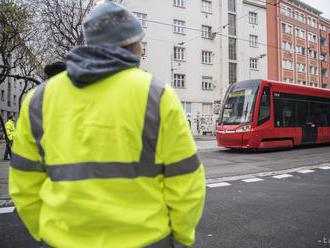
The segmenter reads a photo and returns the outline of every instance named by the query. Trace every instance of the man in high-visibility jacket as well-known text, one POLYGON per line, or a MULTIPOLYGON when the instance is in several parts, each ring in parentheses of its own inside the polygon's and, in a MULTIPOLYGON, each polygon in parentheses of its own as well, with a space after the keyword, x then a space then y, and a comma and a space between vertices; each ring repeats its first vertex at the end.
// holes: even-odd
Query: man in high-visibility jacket
POLYGON ((7 135, 5 151, 4 156, 4 160, 9 160, 11 156, 11 148, 13 140, 15 133, 15 126, 13 114, 8 116, 8 120, 5 124, 5 130, 7 135))
POLYGON ((159 82, 149 74, 138 69, 142 49, 140 43, 144 32, 138 20, 125 8, 110 2, 103 2, 96 6, 86 18, 83 25, 87 45, 74 48, 68 54, 66 63, 67 71, 56 75, 27 95, 22 106, 17 126, 17 132, 13 146, 13 156, 10 172, 10 194, 17 208, 17 212, 34 238, 47 246, 59 248, 87 248, 188 247, 193 245, 195 237, 195 228, 201 216, 204 203, 205 191, 204 169, 198 158, 196 148, 180 101, 172 88, 159 82))

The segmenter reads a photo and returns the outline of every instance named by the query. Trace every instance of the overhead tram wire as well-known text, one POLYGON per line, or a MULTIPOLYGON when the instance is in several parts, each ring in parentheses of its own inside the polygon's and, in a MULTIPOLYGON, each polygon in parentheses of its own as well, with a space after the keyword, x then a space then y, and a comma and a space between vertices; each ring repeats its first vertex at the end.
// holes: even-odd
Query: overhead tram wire
MULTIPOLYGON (((272 45, 270 45, 266 43, 261 42, 257 42, 257 45, 260 45, 277 49, 278 50, 290 53, 292 53, 286 50, 285 50, 278 46, 272 45)), ((166 23, 158 21, 150 20, 145 20, 146 22, 150 22, 161 25, 170 26, 174 27, 175 25, 170 23, 166 23)), ((216 35, 217 35, 228 38, 232 37, 232 36, 224 34, 217 32, 216 31, 216 35)), ((173 41, 173 42, 167 40, 157 39, 157 40, 162 42, 166 42, 176 44, 181 44, 173 41)), ((245 42, 250 42, 250 40, 242 38, 240 38, 236 36, 235 39, 245 42)), ((195 28, 190 28, 186 27, 187 29, 196 31, 200 32, 203 30, 195 28)), ((153 38, 151 39, 156 40, 155 38, 153 38)), ((200 38, 200 35, 199 36, 200 38)))

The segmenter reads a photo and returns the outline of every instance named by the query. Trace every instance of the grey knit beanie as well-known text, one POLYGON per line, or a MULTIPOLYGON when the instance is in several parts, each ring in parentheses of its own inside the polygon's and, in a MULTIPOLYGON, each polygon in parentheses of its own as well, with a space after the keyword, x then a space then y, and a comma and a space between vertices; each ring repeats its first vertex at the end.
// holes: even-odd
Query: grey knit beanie
POLYGON ((83 29, 85 40, 88 45, 111 44, 122 46, 126 46, 142 40, 144 36, 144 31, 139 21, 132 13, 122 6, 118 4, 108 1, 104 1, 93 8, 84 20, 83 23, 83 29))

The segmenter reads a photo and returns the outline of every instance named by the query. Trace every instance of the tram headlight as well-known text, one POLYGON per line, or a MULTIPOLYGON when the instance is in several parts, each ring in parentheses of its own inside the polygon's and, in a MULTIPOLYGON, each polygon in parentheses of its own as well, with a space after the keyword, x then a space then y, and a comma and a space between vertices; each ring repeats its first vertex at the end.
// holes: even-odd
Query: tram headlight
POLYGON ((242 126, 236 129, 236 132, 245 132, 250 130, 251 129, 251 125, 246 125, 242 126))

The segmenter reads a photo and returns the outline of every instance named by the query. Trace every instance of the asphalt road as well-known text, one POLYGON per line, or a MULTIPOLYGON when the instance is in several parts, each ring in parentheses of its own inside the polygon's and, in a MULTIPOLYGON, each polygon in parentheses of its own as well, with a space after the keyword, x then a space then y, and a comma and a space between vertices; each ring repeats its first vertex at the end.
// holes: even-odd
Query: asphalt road
MULTIPOLYGON (((321 247, 330 248, 330 170, 315 169, 309 173, 292 173, 290 178, 277 179, 270 177, 259 178, 264 181, 253 182, 233 181, 230 186, 222 187, 208 188, 206 204, 202 219, 197 229, 197 248, 316 248, 321 247)), ((16 214, 0 214, 0 248, 14 248, 18 247, 33 248, 38 246, 29 236, 16 214)))
MULTIPOLYGON (((228 186, 207 188, 207 198, 203 217, 197 229, 197 248, 263 248, 267 247, 276 248, 316 248, 321 247, 330 248, 330 169, 322 170, 318 168, 330 161, 330 146, 301 148, 292 150, 257 153, 235 152, 222 149, 214 149, 212 142, 200 144, 200 155, 205 166, 208 180, 210 187, 212 179, 219 179, 220 185, 230 176, 238 179, 227 181, 228 186), (296 168, 307 166, 315 166, 310 173, 292 172, 288 178, 276 179, 269 175, 261 177, 259 181, 249 183, 241 181, 240 176, 244 175, 271 171, 275 173, 280 170, 296 168)), ((33 248, 38 246, 28 234, 20 220, 15 213, 0 214, 0 248, 33 248)), ((1 168, 6 168, 6 164, 1 168)))

